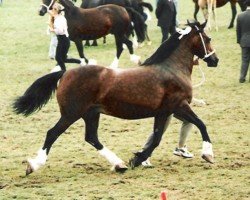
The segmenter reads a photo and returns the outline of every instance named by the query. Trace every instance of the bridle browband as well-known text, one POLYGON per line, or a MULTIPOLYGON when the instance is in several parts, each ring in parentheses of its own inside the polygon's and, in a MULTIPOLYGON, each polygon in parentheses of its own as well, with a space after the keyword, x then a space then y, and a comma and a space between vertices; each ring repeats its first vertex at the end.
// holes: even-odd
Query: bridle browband
POLYGON ((214 49, 212 52, 208 53, 207 49, 205 45, 204 39, 199 28, 195 25, 195 27, 198 32, 202 42, 204 49, 205 54, 203 58, 202 57, 203 60, 209 57, 216 52, 215 51, 214 49))

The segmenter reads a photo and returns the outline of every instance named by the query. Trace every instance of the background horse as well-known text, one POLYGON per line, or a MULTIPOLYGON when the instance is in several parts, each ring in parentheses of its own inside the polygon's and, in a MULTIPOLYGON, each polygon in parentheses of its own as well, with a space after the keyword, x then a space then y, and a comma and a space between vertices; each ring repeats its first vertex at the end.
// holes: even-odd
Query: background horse
MULTIPOLYGON (((114 60, 110 67, 117 67, 118 65, 119 58, 123 50, 122 45, 124 43, 127 45, 132 61, 139 62, 139 57, 134 54, 132 43, 126 35, 128 31, 131 24, 131 20, 127 11, 123 8, 119 6, 113 5, 107 5, 101 6, 97 8, 88 9, 84 9, 76 7, 71 1, 67 0, 60 0, 59 2, 64 6, 64 10, 66 19, 67 19, 69 36, 70 40, 74 41, 76 45, 79 54, 82 59, 85 59, 85 62, 88 63, 88 59, 84 56, 83 49, 82 40, 97 39, 104 36, 108 34, 113 34, 115 38, 117 54, 114 60)), ((133 23, 134 23, 137 36, 140 40, 140 41, 144 41, 145 37, 145 33, 144 22, 140 17, 136 18, 137 14, 133 14, 134 18, 133 23)), ((43 4, 40 9, 39 13, 42 17, 47 11, 46 5, 50 10, 55 0, 43 0, 43 4)))
MULTIPOLYGON (((109 4, 113 4, 121 6, 127 8, 131 8, 138 12, 144 19, 146 21, 147 16, 145 16, 145 13, 143 9, 146 8, 151 12, 153 11, 153 7, 152 4, 145 2, 142 0, 82 0, 81 8, 94 8, 103 5, 109 4)), ((148 35, 147 29, 147 25, 145 24, 145 35, 148 42, 149 43, 150 43, 150 39, 148 35)), ((95 39, 92 45, 93 46, 97 46, 97 42, 95 39)), ((86 45, 90 45, 88 41, 87 40, 86 45)), ((104 37, 104 43, 106 43, 106 39, 104 37)))
MULTIPOLYGON (((218 8, 222 7, 228 3, 229 1, 231 5, 232 15, 231 21, 228 27, 229 29, 234 27, 234 21, 237 13, 236 4, 237 2, 240 6, 242 11, 243 11, 247 8, 246 7, 244 3, 244 0, 216 0, 216 7, 218 8)), ((193 0, 193 1, 195 4, 194 17, 197 21, 197 14, 199 10, 200 7, 199 6, 198 1, 200 0, 193 0)))
POLYGON ((192 91, 191 76, 193 65, 193 57, 195 55, 204 60, 208 66, 213 67, 217 66, 218 59, 210 44, 210 39, 203 31, 205 24, 193 23, 188 26, 185 30, 177 32, 161 45, 152 56, 145 61, 141 67, 130 69, 119 69, 115 70, 99 66, 89 66, 72 69, 68 71, 61 71, 52 73, 44 76, 38 79, 29 87, 25 93, 14 102, 13 106, 17 114, 21 113, 27 116, 37 110, 47 103, 53 93, 57 88, 57 100, 61 113, 61 117, 54 127, 48 131, 44 144, 42 148, 34 159, 29 159, 26 174, 29 174, 37 170, 46 163, 47 157, 52 146, 59 136, 64 132, 75 122, 79 119, 85 120, 85 140, 98 150, 100 154, 106 158, 113 166, 117 170, 123 171, 127 169, 123 162, 117 155, 102 145, 98 138, 98 129, 100 113, 124 119, 138 119, 154 117, 154 134, 152 142, 148 147, 141 152, 137 153, 130 163, 132 167, 140 165, 142 161, 146 160, 148 157, 159 144, 164 131, 165 124, 168 117, 174 113, 176 117, 184 119, 196 125, 201 133, 203 141, 202 157, 209 162, 213 162, 213 156, 212 145, 205 125, 191 109, 189 105, 192 98, 192 91), (59 86, 56 85, 60 79, 59 86))

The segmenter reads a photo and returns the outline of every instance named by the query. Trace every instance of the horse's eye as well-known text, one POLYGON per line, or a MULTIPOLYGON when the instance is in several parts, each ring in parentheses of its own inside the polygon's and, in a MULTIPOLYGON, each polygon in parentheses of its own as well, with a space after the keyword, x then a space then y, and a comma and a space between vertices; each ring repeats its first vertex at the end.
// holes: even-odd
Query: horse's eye
POLYGON ((209 36, 207 39, 207 42, 211 42, 211 38, 209 36))

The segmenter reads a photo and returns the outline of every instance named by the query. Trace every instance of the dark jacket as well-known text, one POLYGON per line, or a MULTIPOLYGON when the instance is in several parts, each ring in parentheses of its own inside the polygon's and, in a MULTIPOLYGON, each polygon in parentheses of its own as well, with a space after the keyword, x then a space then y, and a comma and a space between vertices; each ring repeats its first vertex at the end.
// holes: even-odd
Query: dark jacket
POLYGON ((175 26, 176 24, 176 11, 175 6, 172 0, 171 1, 167 0, 159 0, 157 4, 156 13, 155 13, 158 20, 158 24, 157 25, 161 27, 168 27, 175 26))
POLYGON ((236 29, 237 33, 237 43, 239 43, 241 47, 250 47, 250 9, 247 10, 239 14, 237 18, 237 25, 236 29))

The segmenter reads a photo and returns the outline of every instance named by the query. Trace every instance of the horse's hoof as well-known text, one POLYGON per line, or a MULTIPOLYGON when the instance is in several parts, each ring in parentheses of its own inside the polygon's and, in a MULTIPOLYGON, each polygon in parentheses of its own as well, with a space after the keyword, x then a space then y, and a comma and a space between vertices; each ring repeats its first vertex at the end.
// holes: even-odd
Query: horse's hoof
POLYGON ((135 156, 135 157, 129 160, 129 164, 132 170, 133 169, 136 167, 140 166, 142 164, 143 160, 141 159, 139 158, 141 157, 135 156))
POLYGON ((212 164, 214 163, 214 159, 212 155, 207 154, 203 154, 202 157, 203 159, 212 164))
POLYGON ((233 27, 233 25, 229 25, 228 29, 234 28, 233 27))
POLYGON ((27 176, 33 172, 34 172, 34 171, 29 163, 28 163, 26 171, 26 176, 27 176))
POLYGON ((111 170, 119 173, 123 173, 129 168, 123 163, 119 164, 118 164, 113 167, 112 168, 111 170))

